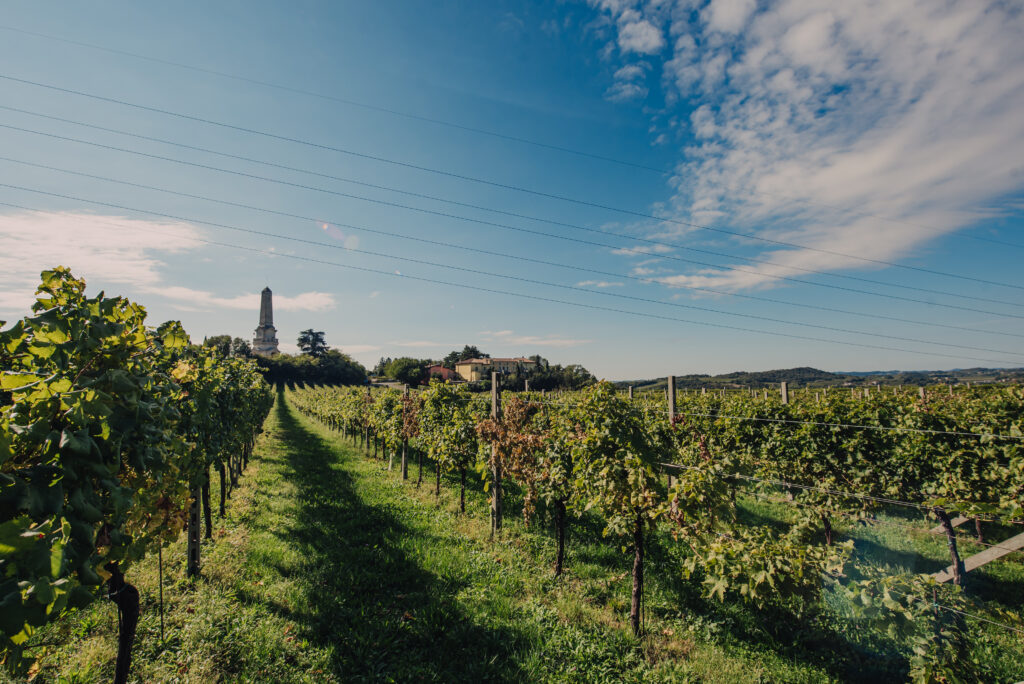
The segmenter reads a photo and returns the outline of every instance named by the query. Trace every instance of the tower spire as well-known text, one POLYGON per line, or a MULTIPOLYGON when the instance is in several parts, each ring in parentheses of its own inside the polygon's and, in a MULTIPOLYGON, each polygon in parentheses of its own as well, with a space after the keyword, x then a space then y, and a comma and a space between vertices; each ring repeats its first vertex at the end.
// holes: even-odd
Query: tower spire
POLYGON ((269 356, 279 353, 276 329, 273 324, 272 292, 268 286, 261 291, 261 301, 258 327, 255 331, 252 348, 254 353, 265 356, 269 356))

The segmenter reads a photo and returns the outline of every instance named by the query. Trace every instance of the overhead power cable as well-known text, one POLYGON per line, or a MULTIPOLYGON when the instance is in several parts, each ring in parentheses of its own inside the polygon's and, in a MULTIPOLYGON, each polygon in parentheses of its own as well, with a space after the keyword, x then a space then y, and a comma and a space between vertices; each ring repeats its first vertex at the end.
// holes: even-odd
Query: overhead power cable
MULTIPOLYGON (((310 97, 472 133, 606 162, 629 168, 647 171, 666 176, 678 175, 676 169, 658 167, 523 137, 386 107, 365 102, 230 73, 150 56, 132 52, 13 27, 0 25, 0 29, 165 65, 310 97)), ((761 191, 749 190, 754 194, 882 220, 887 222, 934 230, 931 226, 801 198, 787 197, 761 191)), ((1024 245, 987 237, 961 234, 957 237, 1020 248, 1024 245)))
MULTIPOLYGON (((498 277, 563 289, 568 289, 603 296, 763 321, 865 336, 961 349, 1011 355, 1016 352, 884 334, 796 321, 790 321, 754 314, 731 312, 714 308, 589 289, 584 287, 568 285, 515 276, 509 276, 486 271, 415 259, 314 241, 310 244, 371 255, 494 277, 498 277)), ((0 156, 1 160, 88 178, 184 197, 281 216, 307 222, 317 222, 318 218, 200 195, 176 191, 160 187, 143 184, 0 156)), ((329 224, 364 231, 398 237, 396 233, 388 233, 355 225, 335 222, 328 219, 329 224)), ((295 238, 278 234, 260 233, 267 236, 291 240, 295 238)), ((435 241, 413 238, 417 241, 439 244, 435 241)), ((1006 362, 992 359, 974 359, 983 361, 1006 362)), ((952 358, 962 358, 954 355, 946 355, 952 358)))
MULTIPOLYGON (((1015 302, 905 285, 898 285, 863 277, 777 263, 769 260, 698 248, 602 229, 490 207, 413 191, 310 170, 255 158, 83 122, 0 104, 1 109, 59 122, 214 155, 332 180, 516 218, 589 232, 620 237, 634 241, 731 259, 776 266, 785 269, 884 286, 1000 304, 1019 306, 1015 302)), ((324 188, 309 186, 178 159, 35 130, 0 124, 0 126, 13 130, 179 164, 327 193, 364 201, 377 201, 324 188)), ((774 279, 778 276, 746 270, 774 279)), ((713 267, 740 270, 730 266, 713 265, 713 267)), ((469 217, 453 216, 460 220, 475 221, 469 217)), ((683 284, 670 286, 693 289, 683 284)), ((718 294, 728 294, 720 291, 706 290, 718 294)), ((397 207, 409 209, 404 204, 397 207)))
MULTIPOLYGON (((840 340, 836 340, 735 326, 726 324, 692 320, 650 313, 563 300, 555 298, 465 284, 340 263, 301 257, 314 263, 321 263, 364 272, 380 274, 457 287, 474 291, 505 295, 572 306, 582 308, 666 321, 795 339, 857 347, 952 358, 972 358, 985 361, 1003 362, 994 360, 933 352, 914 350, 840 340)), ((64 199, 195 223, 241 232, 305 243, 322 247, 326 246, 351 251, 341 246, 268 233, 219 223, 195 219, 143 209, 7 184, 0 184, 0 186, 64 199)), ((294 256, 253 249, 280 257, 301 258, 294 256)), ((525 279, 495 274, 486 274, 529 282, 525 279)), ((225 243, 225 246, 243 248, 225 243)), ((590 295, 594 291, 584 290, 590 295)), ((381 255, 396 259, 390 255, 381 255)), ((413 259, 400 258, 409 261, 413 259)))
MULTIPOLYGON (((1014 355, 1012 351, 917 339, 879 333, 870 333, 844 328, 784 320, 752 313, 742 313, 678 302, 671 302, 611 292, 598 291, 578 286, 566 285, 489 271, 358 249, 333 244, 302 240, 281 234, 245 229, 266 237, 299 242, 357 253, 484 275, 536 285, 653 304, 759 320, 771 323, 886 339, 979 351, 1014 355)), ((295 219, 305 222, 318 221, 314 217, 217 199, 129 181, 0 157, 0 160, 127 185, 157 191, 170 195, 246 209, 295 219)), ((961 355, 922 351, 919 353, 936 354, 953 358, 965 358, 961 355)), ((1005 364, 1006 360, 967 356, 976 360, 989 361, 1005 364)), ((359 230, 361 226, 329 222, 359 230)), ((887 348, 896 351, 911 351, 906 349, 887 348)), ((139 209, 130 208, 134 211, 147 211, 139 209)), ((22 187, 30 191, 39 191, 22 187)))
POLYGON ((873 264, 1023 290, 1024 286, 987 280, 965 275, 948 273, 925 268, 854 255, 812 246, 764 237, 759 235, 719 228, 590 201, 529 188, 393 159, 242 126, 85 92, 7 75, 0 74, 1 79, 143 110, 214 126, 306 146, 373 161, 536 196, 642 218, 729 235, 780 246, 816 252, 873 264))
MULTIPOLYGON (((444 212, 297 183, 222 168, 83 140, 0 123, 0 127, 8 129, 179 164, 278 184, 386 206, 508 230, 638 254, 651 257, 651 253, 641 248, 631 248, 577 238, 444 212)), ((793 266, 787 266, 769 261, 662 242, 615 232, 542 219, 532 219, 570 227, 585 231, 643 242, 663 245, 677 249, 778 266, 783 268, 866 282, 885 286, 1015 306, 1024 306, 1020 303, 972 296, 904 285, 895 285, 856 276, 829 273, 793 266)), ((890 294, 766 273, 761 271, 700 261, 669 254, 656 254, 657 258, 661 258, 714 268, 724 268, 743 273, 749 273, 770 279, 786 281, 925 305, 996 316, 1024 319, 1024 315, 1011 314, 890 294)), ((397 190, 439 201, 460 204, 464 203, 397 190)), ((658 281, 673 288, 672 283, 658 281)))

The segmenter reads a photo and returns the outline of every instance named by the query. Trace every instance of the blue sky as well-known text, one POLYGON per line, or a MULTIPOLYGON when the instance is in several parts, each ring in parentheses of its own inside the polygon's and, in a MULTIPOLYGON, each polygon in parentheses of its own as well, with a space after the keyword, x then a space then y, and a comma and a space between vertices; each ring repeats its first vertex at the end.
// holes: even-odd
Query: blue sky
POLYGON ((0 320, 25 314, 39 270, 61 262, 88 280, 90 290, 125 294, 145 304, 154 322, 179 318, 195 338, 222 333, 251 338, 262 286, 273 288, 279 338, 289 344, 304 327, 326 331, 327 340, 370 366, 381 356, 437 357, 470 343, 496 355, 542 354, 554 362, 583 364, 599 376, 616 379, 810 365, 835 371, 1024 365, 1024 289, 1020 275, 1024 178, 1024 16, 1004 3, 876 2, 833 4, 741 0, 602 2, 287 3, 6 3, 0 33, 0 320))

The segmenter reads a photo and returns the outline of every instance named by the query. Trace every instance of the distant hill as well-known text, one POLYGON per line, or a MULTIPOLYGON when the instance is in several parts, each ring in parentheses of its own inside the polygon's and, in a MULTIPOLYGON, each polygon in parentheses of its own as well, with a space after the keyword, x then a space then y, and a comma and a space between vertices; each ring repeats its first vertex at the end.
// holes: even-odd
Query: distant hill
MULTIPOLYGON (((910 371, 830 372, 808 367, 754 372, 739 371, 718 375, 693 374, 677 376, 678 388, 694 389, 702 387, 715 388, 742 388, 775 386, 784 381, 794 387, 889 385, 931 385, 936 384, 1024 382, 1024 368, 1010 369, 998 369, 978 368, 935 371, 910 371)), ((617 387, 633 386, 637 389, 658 389, 667 387, 667 377, 653 379, 615 382, 617 387)))

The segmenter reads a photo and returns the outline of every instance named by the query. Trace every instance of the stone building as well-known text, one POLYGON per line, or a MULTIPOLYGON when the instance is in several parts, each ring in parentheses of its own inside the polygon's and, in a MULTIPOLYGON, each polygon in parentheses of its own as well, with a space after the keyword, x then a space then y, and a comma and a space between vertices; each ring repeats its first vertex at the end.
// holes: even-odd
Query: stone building
POLYGON ((276 335, 276 329, 273 324, 272 297, 272 292, 268 286, 262 289, 259 322, 259 326, 256 328, 252 346, 253 353, 263 356, 271 356, 279 353, 278 342, 276 335))
POLYGON ((489 380, 491 372, 495 371, 502 374, 508 374, 522 370, 527 372, 535 370, 537 364, 534 360, 522 357, 514 358, 482 358, 460 361, 455 364, 455 369, 458 375, 463 379, 470 382, 489 380))

